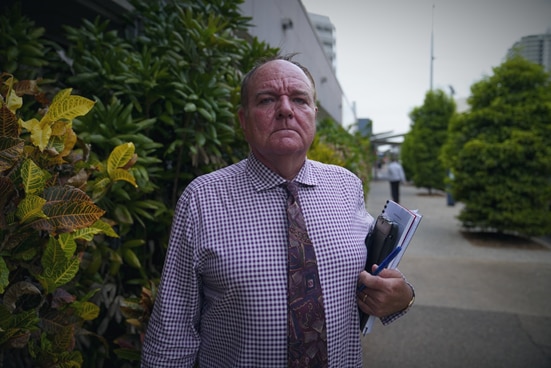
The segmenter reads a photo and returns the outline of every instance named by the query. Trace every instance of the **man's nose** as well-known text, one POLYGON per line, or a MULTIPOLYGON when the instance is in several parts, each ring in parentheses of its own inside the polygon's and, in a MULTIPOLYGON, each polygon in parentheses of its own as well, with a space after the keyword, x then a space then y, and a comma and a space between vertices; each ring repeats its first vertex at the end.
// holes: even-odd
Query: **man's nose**
POLYGON ((291 104, 289 98, 286 96, 281 96, 279 100, 278 106, 277 117, 281 119, 285 118, 289 118, 293 117, 293 112, 291 104))

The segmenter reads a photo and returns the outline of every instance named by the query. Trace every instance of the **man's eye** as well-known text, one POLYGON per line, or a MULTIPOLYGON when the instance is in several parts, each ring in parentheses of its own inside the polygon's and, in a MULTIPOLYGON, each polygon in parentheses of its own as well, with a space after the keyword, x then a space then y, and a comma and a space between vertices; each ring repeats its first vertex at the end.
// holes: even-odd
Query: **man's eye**
POLYGON ((302 98, 295 98, 294 101, 295 103, 303 105, 301 104, 307 104, 307 103, 306 99, 302 98))
POLYGON ((270 97, 265 97, 267 98, 263 98, 259 100, 259 104, 262 105, 268 104, 272 102, 273 102, 274 99, 270 97))

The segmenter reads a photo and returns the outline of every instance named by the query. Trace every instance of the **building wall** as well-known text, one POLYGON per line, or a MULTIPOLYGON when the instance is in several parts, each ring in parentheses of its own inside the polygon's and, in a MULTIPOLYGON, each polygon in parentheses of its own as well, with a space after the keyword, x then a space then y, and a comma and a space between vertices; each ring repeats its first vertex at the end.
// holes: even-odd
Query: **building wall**
POLYGON ((250 35, 270 44, 271 46, 280 48, 281 53, 299 53, 293 58, 309 69, 315 80, 320 108, 318 115, 318 120, 328 116, 339 123, 346 126, 354 122, 355 115, 347 101, 330 62, 326 56, 322 45, 310 21, 306 10, 300 0, 280 0, 276 1, 256 0, 246 0, 240 6, 243 15, 252 17, 251 26, 248 31, 250 35), (347 110, 344 114, 343 109, 347 110))
POLYGON ((510 57, 513 53, 517 52, 526 59, 543 66, 547 72, 551 72, 551 30, 546 33, 538 35, 531 35, 522 37, 520 41, 516 42, 508 53, 510 57))
POLYGON ((322 44, 325 53, 331 63, 334 72, 336 72, 336 68, 337 64, 336 59, 336 31, 334 26, 331 22, 329 17, 312 13, 308 13, 309 18, 317 34, 319 39, 322 44))

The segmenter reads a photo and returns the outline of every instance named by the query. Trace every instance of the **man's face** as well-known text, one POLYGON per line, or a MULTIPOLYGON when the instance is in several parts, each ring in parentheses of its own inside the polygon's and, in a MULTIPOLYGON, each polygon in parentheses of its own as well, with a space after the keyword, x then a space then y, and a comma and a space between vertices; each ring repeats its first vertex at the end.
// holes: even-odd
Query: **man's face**
POLYGON ((309 79, 299 67, 287 61, 281 60, 276 60, 260 66, 250 81, 247 99, 248 105, 239 111, 240 123, 246 138, 256 156, 262 161, 272 162, 285 156, 296 158, 304 158, 308 149, 312 142, 315 134, 315 120, 317 109, 314 99, 314 89, 309 79))

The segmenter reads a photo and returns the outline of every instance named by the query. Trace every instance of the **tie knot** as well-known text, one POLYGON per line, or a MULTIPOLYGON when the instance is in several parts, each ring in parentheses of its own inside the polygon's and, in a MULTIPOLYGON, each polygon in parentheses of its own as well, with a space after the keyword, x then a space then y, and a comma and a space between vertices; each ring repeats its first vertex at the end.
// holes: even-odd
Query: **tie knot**
POLYGON ((298 197, 298 184, 295 182, 285 182, 284 184, 283 182, 283 187, 287 190, 288 194, 289 194, 296 200, 298 197))

